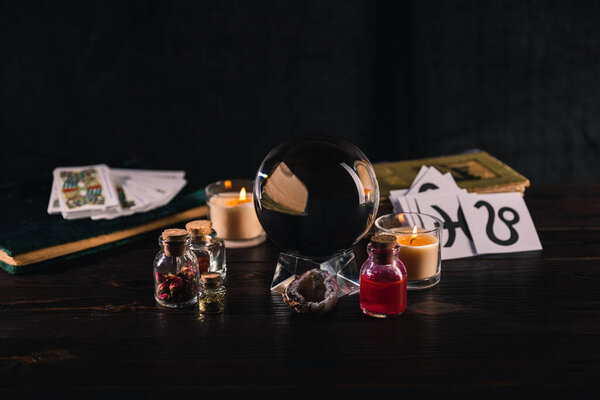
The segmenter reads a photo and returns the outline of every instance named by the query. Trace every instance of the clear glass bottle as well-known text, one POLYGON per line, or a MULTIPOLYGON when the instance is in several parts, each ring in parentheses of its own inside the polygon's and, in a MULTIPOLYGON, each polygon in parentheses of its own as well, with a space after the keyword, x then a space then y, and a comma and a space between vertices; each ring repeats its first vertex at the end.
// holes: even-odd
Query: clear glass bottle
POLYGON ((360 306, 363 313, 375 317, 384 318, 399 315, 405 311, 407 303, 407 272, 403 264, 398 258, 398 252, 399 246, 394 235, 377 235, 372 238, 367 248, 368 256, 360 271, 360 306))
POLYGON ((226 308, 226 288, 222 285, 223 279, 220 273, 214 272, 206 272, 201 274, 201 282, 202 282, 198 298, 198 303, 199 311, 204 314, 216 314, 223 313, 226 308))
POLYGON ((207 272, 218 272, 225 280, 226 274, 226 268, 225 245, 223 240, 217 238, 215 230, 213 230, 211 221, 205 220, 197 220, 186 223, 186 228, 191 237, 191 241, 190 248, 194 253, 198 259, 199 263, 199 269, 200 273, 207 272))
POLYGON ((155 299, 158 304, 164 307, 175 308, 181 308, 195 305, 198 299, 198 281, 199 271, 197 258, 189 248, 190 240, 189 235, 185 229, 166 229, 159 238, 159 245, 161 249, 157 254, 154 260, 153 268, 155 284, 155 299))

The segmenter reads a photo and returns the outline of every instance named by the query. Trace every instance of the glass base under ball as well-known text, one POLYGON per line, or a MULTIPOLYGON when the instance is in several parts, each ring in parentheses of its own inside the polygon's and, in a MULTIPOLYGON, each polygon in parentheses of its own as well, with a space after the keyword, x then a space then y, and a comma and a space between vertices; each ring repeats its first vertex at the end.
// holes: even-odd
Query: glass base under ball
POLYGON ((419 280, 407 280, 407 290, 417 290, 426 289, 432 287, 436 285, 440 282, 441 273, 439 272, 431 277, 425 279, 419 280))
POLYGON ((248 239, 235 240, 231 239, 223 239, 225 244, 225 248, 247 248, 256 246, 261 244, 265 242, 267 235, 263 232, 262 234, 254 238, 248 239))
POLYGON ((197 304, 198 298, 194 297, 189 300, 185 302, 171 302, 159 299, 156 295, 155 297, 156 303, 163 307, 170 308, 185 308, 193 306, 197 304))
POLYGON ((296 277, 309 270, 316 268, 326 271, 336 276, 339 289, 338 293, 338 297, 358 293, 359 289, 360 270, 355 258, 353 251, 349 250, 338 254, 329 258, 315 260, 289 253, 280 253, 276 269, 273 278, 271 286, 271 291, 279 293, 283 293, 287 287, 296 277))

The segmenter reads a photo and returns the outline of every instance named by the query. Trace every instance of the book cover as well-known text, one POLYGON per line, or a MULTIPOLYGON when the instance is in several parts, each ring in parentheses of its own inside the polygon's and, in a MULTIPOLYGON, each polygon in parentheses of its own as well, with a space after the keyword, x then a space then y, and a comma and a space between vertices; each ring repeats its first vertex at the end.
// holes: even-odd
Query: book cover
POLYGON ((529 180, 504 163, 484 151, 405 161, 379 163, 374 165, 380 189, 381 200, 385 200, 389 195, 390 190, 408 188, 422 165, 433 166, 442 173, 450 172, 459 186, 471 192, 484 193, 491 193, 517 191, 523 193, 530 184, 529 180))
POLYGON ((1 184, 0 192, 0 267, 10 273, 15 274, 23 273, 57 261, 95 252, 131 241, 140 235, 170 226, 182 226, 187 221, 207 216, 204 189, 185 188, 167 205, 148 212, 126 216, 110 220, 100 220, 94 221, 90 219, 66 220, 59 215, 49 215, 46 210, 51 186, 51 179, 32 182, 1 184))

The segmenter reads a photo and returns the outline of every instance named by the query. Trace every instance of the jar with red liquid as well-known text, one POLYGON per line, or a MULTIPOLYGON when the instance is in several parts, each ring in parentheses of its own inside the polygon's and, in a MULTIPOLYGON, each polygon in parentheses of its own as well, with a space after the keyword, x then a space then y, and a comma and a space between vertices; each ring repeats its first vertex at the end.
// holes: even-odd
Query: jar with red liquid
POLYGON ((398 252, 399 246, 394 235, 375 235, 367 247, 368 257, 362 266, 360 273, 360 306, 362 311, 369 316, 384 318, 399 315, 405 311, 407 303, 407 274, 405 266, 398 258, 398 252))

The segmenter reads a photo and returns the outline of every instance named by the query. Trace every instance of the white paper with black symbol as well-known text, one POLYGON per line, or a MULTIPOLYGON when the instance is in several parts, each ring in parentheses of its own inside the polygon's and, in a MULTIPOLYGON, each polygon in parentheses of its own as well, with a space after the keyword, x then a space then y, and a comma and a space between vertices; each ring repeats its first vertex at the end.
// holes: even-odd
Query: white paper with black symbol
POLYGON ((390 191, 390 200, 396 212, 417 212, 437 216, 444 224, 442 243, 442 259, 446 260, 484 254, 502 253, 541 250, 542 247, 530 215, 521 193, 468 194, 466 190, 457 186, 450 174, 442 174, 434 168, 422 166, 409 189, 390 191))
POLYGON ((541 250, 542 246, 538 236, 533 222, 521 193, 497 193, 495 194, 484 194, 478 195, 474 194, 460 195, 459 200, 474 241, 478 254, 504 253, 541 250))
POLYGON ((407 193, 407 195, 414 195, 430 191, 435 191, 439 190, 444 191, 461 191, 450 174, 441 174, 437 169, 433 168, 422 167, 407 193))
POLYGON ((431 215, 440 219, 443 223, 442 243, 441 252, 442 260, 470 257, 477 254, 473 243, 473 239, 460 205, 458 197, 455 193, 448 194, 440 193, 437 190, 427 194, 422 194, 414 199, 418 206, 418 212, 431 215))

